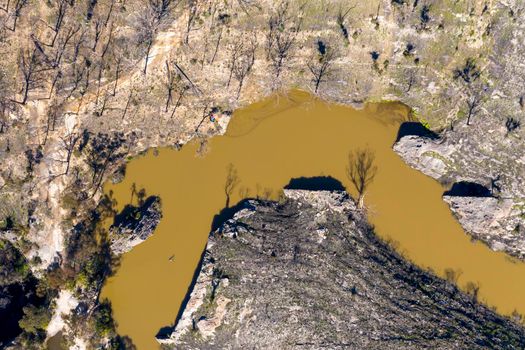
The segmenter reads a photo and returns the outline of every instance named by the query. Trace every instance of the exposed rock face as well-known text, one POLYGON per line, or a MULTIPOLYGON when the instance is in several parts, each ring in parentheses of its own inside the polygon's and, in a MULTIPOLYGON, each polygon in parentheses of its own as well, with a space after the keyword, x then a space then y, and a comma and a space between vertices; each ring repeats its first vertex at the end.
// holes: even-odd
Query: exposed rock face
POLYGON ((449 204, 452 211, 456 216, 465 230, 476 238, 485 242, 494 250, 498 251, 502 250, 514 256, 522 259, 525 258, 525 222, 523 214, 525 204, 522 202, 516 202, 510 199, 499 199, 492 197, 468 197, 444 196, 443 199, 449 204))
MULTIPOLYGON (((444 196, 444 200, 449 204, 452 210, 465 230, 474 237, 484 242, 494 250, 503 251, 521 259, 525 258, 525 203, 520 185, 520 176, 502 178, 493 173, 491 168, 480 168, 478 163, 483 163, 484 158, 481 154, 473 164, 468 164, 462 154, 465 147, 462 142, 454 139, 454 133, 449 133, 445 139, 434 140, 419 136, 411 135, 402 137, 394 146, 394 150, 412 167, 442 182, 448 182, 452 179, 459 179, 480 182, 498 197, 454 196, 444 196)), ((521 165, 517 163, 509 166, 519 169, 521 165)))
POLYGON ((147 198, 141 206, 137 207, 129 205, 124 208, 122 212, 115 217, 115 222, 110 229, 112 243, 111 248, 115 254, 122 254, 129 251, 135 246, 141 243, 149 237, 154 231, 162 216, 161 211, 161 206, 160 197, 152 196, 147 198))
POLYGON ((450 157, 455 148, 441 142, 418 136, 409 135, 401 138, 394 146, 394 150, 402 157, 404 161, 412 167, 422 172, 427 175, 439 180, 444 178, 447 174, 453 171, 452 159, 450 157))
POLYGON ((525 332, 522 328, 479 304, 447 282, 419 269, 403 259, 377 238, 351 199, 343 192, 285 190, 287 199, 284 203, 249 201, 244 208, 210 237, 199 274, 189 300, 173 333, 159 340, 167 348, 202 349, 260 349, 320 348, 381 349, 399 349, 444 348, 448 349, 521 348, 525 345, 525 332))

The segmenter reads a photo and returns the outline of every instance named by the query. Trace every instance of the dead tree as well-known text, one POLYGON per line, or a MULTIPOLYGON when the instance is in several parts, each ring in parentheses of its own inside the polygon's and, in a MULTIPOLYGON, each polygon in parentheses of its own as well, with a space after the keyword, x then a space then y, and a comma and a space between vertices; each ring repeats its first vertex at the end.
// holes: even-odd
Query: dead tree
POLYGON ((152 7, 146 7, 141 13, 139 19, 138 38, 138 42, 146 44, 145 61, 143 74, 146 74, 149 61, 149 57, 152 46, 154 41, 155 35, 158 29, 158 18, 156 13, 152 7))
POLYGON ((241 52, 237 60, 233 66, 233 73, 238 82, 237 99, 239 98, 243 85, 245 79, 249 73, 250 73, 255 61, 255 54, 257 47, 257 43, 256 38, 253 37, 249 43, 241 52))
POLYGON ((22 49, 20 50, 18 59, 19 63, 19 69, 22 75, 23 81, 23 97, 20 103, 23 104, 27 103, 29 91, 33 90, 39 86, 40 78, 38 73, 39 60, 37 50, 36 48, 31 50, 29 49, 22 49))
POLYGON ((158 20, 159 21, 163 19, 169 12, 172 6, 174 6, 175 1, 171 0, 149 0, 149 5, 152 9, 156 16, 158 20))
POLYGON ((467 104, 467 110, 468 110, 467 114, 466 125, 470 125, 471 118, 478 113, 479 110, 482 102, 482 95, 480 91, 476 89, 470 89, 466 102, 467 104))
POLYGON ((416 83, 417 81, 416 75, 416 71, 413 69, 407 68, 409 69, 405 69, 404 75, 405 75, 407 83, 407 88, 405 89, 405 93, 408 93, 416 83))
POLYGON ((5 6, 6 7, 0 7, 0 9, 6 12, 7 14, 9 11, 10 0, 7 0, 5 6))
POLYGON ((133 95, 133 89, 134 88, 130 89, 130 93, 129 93, 127 101, 123 112, 121 120, 122 119, 123 121, 125 117, 129 108, 129 105, 132 99, 133 95))
POLYGON ((75 147, 81 136, 79 133, 71 131, 70 133, 63 137, 61 137, 62 144, 66 154, 64 159, 60 161, 65 164, 66 168, 63 174, 64 175, 68 175, 70 167, 71 159, 71 157, 75 148, 75 147))
POLYGON ((116 60, 115 80, 115 81, 113 89, 112 96, 115 96, 119 78, 120 77, 122 60, 122 56, 119 56, 116 60))
POLYGON ((79 25, 76 27, 70 27, 59 44, 59 46, 57 50, 56 51, 55 56, 53 60, 53 67, 59 67, 67 46, 70 41, 80 29, 82 27, 79 25))
POLYGON ((179 95, 176 102, 171 114, 170 119, 172 119, 178 107, 181 105, 182 101, 183 98, 185 94, 190 88, 188 85, 180 83, 178 86, 179 95))
POLYGON ((106 18, 104 22, 104 27, 107 27, 107 25, 110 20, 113 10, 115 3, 116 0, 111 0, 110 6, 108 10, 108 12, 106 18))
POLYGON ((352 6, 347 9, 343 10, 342 6, 340 6, 337 15, 336 22, 339 27, 344 38, 348 43, 349 40, 348 30, 345 23, 347 15, 348 16, 350 12, 350 11, 356 7, 356 5, 355 5, 353 6, 352 6))
POLYGON ((44 146, 46 144, 48 136, 50 131, 55 131, 56 121, 61 114, 62 116, 63 110, 63 104, 59 103, 55 100, 54 100, 52 101, 51 101, 47 109, 47 119, 44 139, 43 142, 44 146))
POLYGON ((110 27, 110 29, 107 42, 101 54, 101 58, 104 58, 112 42, 113 35, 114 29, 114 27, 113 22, 110 27))
POLYGON ((18 20, 21 15, 22 9, 28 4, 28 0, 16 0, 14 9, 13 14, 13 25, 11 29, 12 31, 16 31, 16 27, 18 20))
POLYGON ((213 55, 211 60, 210 63, 211 64, 213 63, 216 57, 219 47, 224 29, 224 26, 229 22, 230 16, 227 14, 221 14, 218 16, 218 20, 219 34, 216 43, 213 55))
POLYGON ((95 52, 96 50, 96 48, 101 36, 103 28, 103 25, 101 20, 97 18, 95 21, 94 31, 94 35, 93 42, 92 51, 95 52))
POLYGON ((224 207, 229 208, 231 197, 232 194, 234 190, 238 185, 240 182, 237 170, 234 166, 234 165, 230 163, 227 167, 227 171, 225 183, 224 188, 224 190, 226 198, 226 203, 224 207))
POLYGON ((368 148, 358 149, 349 153, 348 158, 348 164, 346 170, 346 174, 349 180, 351 181, 358 193, 358 207, 363 208, 364 199, 365 193, 377 173, 377 168, 374 164, 375 156, 372 150, 368 148))
POLYGON ((63 22, 66 12, 68 4, 67 5, 66 0, 57 0, 57 9, 55 23, 53 27, 50 28, 54 31, 54 34, 51 43, 48 45, 54 48, 55 42, 62 26, 63 22))
POLYGON ((187 21, 185 37, 184 38, 184 42, 187 46, 189 43, 189 34, 192 28, 197 17, 198 11, 198 0, 188 0, 188 17, 187 21))
POLYGON ((165 84, 167 91, 167 97, 165 107, 165 112, 168 112, 169 107, 172 100, 172 96, 174 89, 175 91, 177 81, 181 80, 180 79, 179 75, 174 72, 170 67, 170 63, 168 59, 165 61, 166 73, 166 80, 165 84))
POLYGON ((302 16, 301 14, 293 16, 289 14, 289 3, 284 0, 278 7, 273 15, 271 15, 268 21, 268 32, 266 36, 266 55, 274 71, 275 77, 278 78, 282 72, 283 66, 291 54, 291 51, 301 27, 302 21, 302 16))
POLYGON ((229 73, 228 80, 226 86, 229 87, 233 76, 233 73, 237 64, 237 60, 238 60, 240 56, 244 46, 244 42, 241 40, 234 40, 230 46, 229 45, 230 56, 228 62, 229 69, 229 73))
POLYGON ((314 84, 315 89, 315 93, 317 93, 321 82, 325 82, 329 77, 332 73, 333 69, 333 64, 336 57, 335 49, 329 46, 326 46, 320 39, 317 44, 318 49, 316 50, 318 51, 314 58, 310 59, 310 60, 307 64, 308 68, 313 76, 312 80, 314 84))

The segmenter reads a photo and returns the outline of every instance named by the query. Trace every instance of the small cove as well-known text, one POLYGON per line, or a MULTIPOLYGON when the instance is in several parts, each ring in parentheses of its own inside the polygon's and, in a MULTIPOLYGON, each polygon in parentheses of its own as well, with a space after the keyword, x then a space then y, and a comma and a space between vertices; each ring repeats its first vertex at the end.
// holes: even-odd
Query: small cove
POLYGON ((340 181, 352 195, 356 194, 345 174, 348 152, 353 149, 367 147, 374 151, 378 172, 365 198, 369 211, 369 219, 381 237, 393 241, 400 252, 419 266, 431 269, 442 277, 446 268, 461 272, 458 283, 461 287, 472 281, 480 285, 479 298, 502 313, 509 314, 515 310, 525 315, 525 265, 501 253, 495 253, 482 244, 473 241, 466 235, 441 197, 445 189, 434 180, 409 167, 392 149, 402 122, 408 121, 408 108, 398 103, 367 104, 362 110, 325 103, 303 92, 293 91, 286 96, 274 96, 235 112, 225 135, 211 138, 203 145, 195 140, 178 149, 163 148, 132 160, 128 165, 124 180, 118 184, 106 184, 105 193, 111 192, 119 211, 130 202, 132 185, 146 190, 147 194, 161 196, 163 217, 153 236, 124 255, 116 274, 107 281, 101 296, 111 300, 120 335, 130 336, 139 350, 158 348, 154 335, 163 327, 173 324, 187 291, 207 240, 214 217, 224 209, 226 203, 225 182, 228 174, 236 173, 237 185, 229 194, 230 207, 246 197, 265 197, 278 200, 281 189, 294 178, 311 177, 332 177, 340 181))

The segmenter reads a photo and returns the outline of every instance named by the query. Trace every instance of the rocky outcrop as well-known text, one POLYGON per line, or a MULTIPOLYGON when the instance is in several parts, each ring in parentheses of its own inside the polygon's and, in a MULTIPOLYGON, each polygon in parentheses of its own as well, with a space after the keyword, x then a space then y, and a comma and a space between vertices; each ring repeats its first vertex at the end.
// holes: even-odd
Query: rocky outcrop
POLYGON ((111 247, 112 251, 117 254, 122 254, 128 252, 135 246, 143 242, 151 235, 152 235, 162 216, 161 211, 161 206, 160 197, 152 196, 146 199, 143 204, 137 207, 128 204, 115 218, 114 224, 110 227, 111 247))
POLYGON ((500 199, 492 197, 476 197, 444 196, 443 200, 449 204, 450 208, 465 230, 473 236, 489 245, 493 250, 506 252, 513 256, 523 259, 525 258, 525 203, 516 201, 511 199, 500 199))
POLYGON ((393 148, 408 165, 443 183, 457 182, 453 185, 471 184, 483 189, 488 193, 467 193, 450 196, 445 192, 444 199, 449 205, 451 210, 465 230, 475 238, 481 240, 494 250, 502 251, 521 259, 525 258, 525 203, 522 197, 522 193, 516 190, 519 177, 508 177, 501 183, 502 178, 486 171, 475 164, 469 165, 461 156, 462 150, 465 146, 461 142, 453 143, 454 134, 449 134, 443 139, 435 139, 414 135, 404 136, 395 143, 393 148))
POLYGON ((174 329, 159 340, 166 349, 238 349, 242 348, 291 349, 347 348, 352 349, 418 349, 422 348, 471 349, 498 349, 521 348, 525 345, 525 332, 523 328, 483 306, 451 284, 420 269, 403 259, 375 235, 354 203, 344 192, 285 190, 286 200, 280 203, 263 201, 248 201, 242 210, 211 235, 192 292, 174 329))
POLYGON ((435 179, 441 180, 448 174, 454 170, 454 166, 450 155, 454 152, 453 146, 431 139, 419 136, 411 135, 401 138, 394 146, 394 151, 399 154, 404 161, 412 167, 435 179))

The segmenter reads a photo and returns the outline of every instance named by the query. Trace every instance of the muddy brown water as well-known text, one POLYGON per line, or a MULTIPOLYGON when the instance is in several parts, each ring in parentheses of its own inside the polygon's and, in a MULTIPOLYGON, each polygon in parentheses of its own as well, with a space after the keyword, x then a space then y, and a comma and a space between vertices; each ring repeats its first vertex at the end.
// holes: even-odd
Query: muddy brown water
POLYGON ((152 151, 130 162, 123 182, 105 187, 106 194, 111 190, 120 210, 130 202, 131 185, 146 189, 148 195, 159 195, 162 199, 163 217, 153 236, 124 256, 116 274, 107 281, 101 296, 111 299, 119 334, 129 336, 140 350, 157 349, 158 345, 154 337, 161 327, 173 324, 191 281, 208 236, 213 217, 224 208, 226 200, 224 188, 228 165, 233 163, 240 182, 232 194, 230 203, 235 204, 244 197, 268 196, 276 200, 281 189, 293 178, 308 176, 331 176, 341 181, 351 194, 356 194, 345 174, 348 152, 354 149, 367 146, 375 152, 378 173, 365 198, 370 220, 380 236, 393 241, 400 252, 421 267, 430 268, 442 277, 446 268, 461 271, 458 284, 464 288, 469 281, 480 284, 479 298, 502 313, 509 314, 515 310, 525 315, 525 264, 490 250, 480 243, 472 242, 459 225, 442 199, 443 188, 439 183, 406 165, 392 149, 401 122, 407 120, 408 108, 396 103, 369 104, 361 110, 325 103, 303 92, 294 91, 286 96, 275 96, 235 112, 225 135, 211 138, 204 149, 196 142, 189 143, 180 150, 160 149, 157 154, 152 151))

